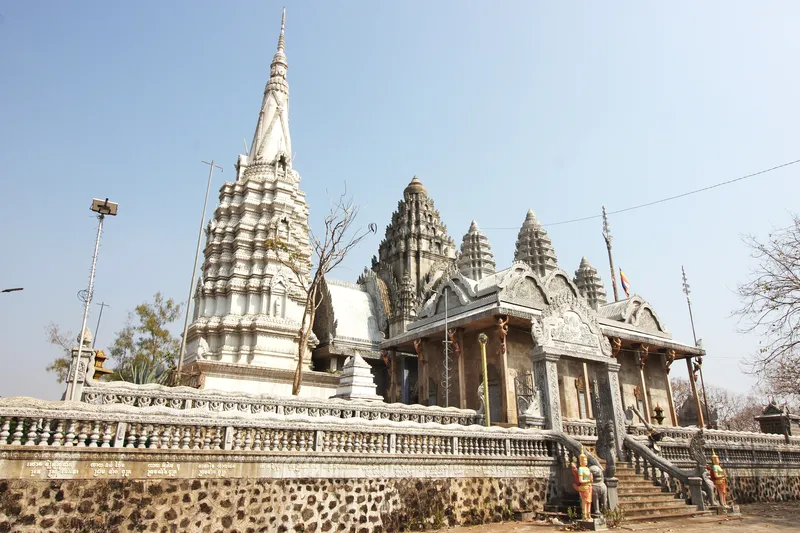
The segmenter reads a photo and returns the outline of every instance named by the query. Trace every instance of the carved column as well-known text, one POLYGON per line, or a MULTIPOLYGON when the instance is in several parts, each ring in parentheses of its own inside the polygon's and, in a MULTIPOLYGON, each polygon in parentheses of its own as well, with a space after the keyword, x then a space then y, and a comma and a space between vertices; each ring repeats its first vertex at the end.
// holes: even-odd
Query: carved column
POLYGON ((546 429, 552 429, 558 431, 563 431, 557 364, 560 358, 560 355, 550 354, 546 353, 539 348, 535 348, 532 359, 537 387, 541 392, 542 396, 542 403, 545 419, 545 425, 546 429))
POLYGON ((640 382, 642 393, 642 399, 644 406, 645 413, 642 413, 645 419, 649 423, 651 423, 651 416, 646 381, 644 371, 645 365, 649 355, 649 345, 645 344, 640 344, 635 347, 638 365, 640 370, 640 382))
POLYGON ((621 363, 611 360, 598 369, 597 379, 598 407, 597 419, 603 424, 610 420, 613 424, 614 430, 614 443, 618 458, 622 457, 623 445, 623 440, 626 433, 626 425, 618 374, 621 367, 621 363))
POLYGON ((511 420, 509 405, 509 395, 513 395, 513 391, 511 391, 509 385, 508 370, 507 338, 509 329, 508 322, 509 318, 505 315, 495 315, 496 327, 496 331, 499 342, 498 353, 498 357, 500 365, 501 409, 502 416, 505 422, 512 423, 516 423, 516 420, 511 420))
POLYGON ((666 386, 670 411, 671 413, 670 419, 673 426, 678 426, 677 413, 672 389, 670 379, 670 374, 671 366, 675 360, 676 356, 675 350, 670 349, 666 351, 663 357, 665 370, 666 386))

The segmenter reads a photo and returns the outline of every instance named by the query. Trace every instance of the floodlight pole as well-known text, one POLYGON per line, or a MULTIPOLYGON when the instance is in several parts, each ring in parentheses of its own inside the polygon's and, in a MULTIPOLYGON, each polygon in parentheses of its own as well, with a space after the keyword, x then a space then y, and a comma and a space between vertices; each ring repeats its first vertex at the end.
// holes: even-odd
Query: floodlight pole
POLYGON ((105 307, 110 307, 110 305, 106 304, 104 303, 106 302, 102 302, 98 304, 101 307, 93 339, 92 348, 93 350, 94 348, 97 340, 99 328, 104 308, 105 307))
POLYGON ((203 164, 209 165, 209 172, 203 210, 200 223, 195 256, 185 316, 185 321, 181 340, 178 365, 177 369, 179 377, 182 369, 185 351, 188 328, 189 316, 194 289, 200 249, 205 221, 206 212, 212 177, 214 168, 218 168, 223 173, 223 168, 215 164, 213 158, 210 163, 202 160, 203 164))
MULTIPOLYGON (((90 274, 87 298, 85 302, 82 322, 79 339, 78 354, 73 369, 74 373, 72 387, 69 398, 70 402, 75 400, 75 392, 77 388, 79 370, 82 354, 86 327, 92 298, 93 286, 100 241, 105 214, 99 212, 98 217, 98 226, 90 274)), ((88 374, 88 364, 86 370, 88 374)))

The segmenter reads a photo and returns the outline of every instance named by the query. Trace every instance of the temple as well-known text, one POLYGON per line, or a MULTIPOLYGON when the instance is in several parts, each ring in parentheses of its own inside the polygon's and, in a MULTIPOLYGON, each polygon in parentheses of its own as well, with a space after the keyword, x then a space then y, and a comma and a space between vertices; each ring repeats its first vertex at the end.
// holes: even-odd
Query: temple
MULTIPOLYGON (((514 259, 499 269, 489 241, 474 220, 457 246, 448 233, 427 187, 415 175, 404 189, 371 264, 354 283, 326 278, 321 288, 301 395, 331 397, 339 384, 337 377, 349 357, 359 355, 370 365, 378 394, 387 401, 479 410, 485 401, 478 391, 483 379, 477 335, 488 334, 487 372, 489 415, 493 423, 517 424, 521 421, 555 429, 574 421, 584 424, 601 417, 614 421, 621 432, 626 408, 634 405, 645 422, 679 425, 668 376, 675 361, 704 355, 702 349, 674 341, 652 306, 639 295, 610 303, 599 273, 584 256, 572 276, 559 265, 554 245, 532 210, 527 211, 517 236, 514 259)), ((203 270, 194 301, 194 319, 188 333, 186 362, 202 388, 257 393, 288 394, 298 355, 298 331, 304 310, 301 280, 265 242, 279 238, 294 256, 312 261, 308 236, 309 208, 299 187, 300 176, 292 164, 284 17, 249 153, 238 156, 236 181, 221 186, 218 205, 208 226, 203 270)))
MULTIPOLYGON (((317 297, 312 336, 300 343, 308 283, 314 260, 309 234, 309 210, 292 159, 284 17, 249 152, 238 157, 236 180, 220 187, 219 202, 207 227, 202 275, 195 291, 184 369, 169 385, 103 381, 105 353, 91 348, 91 332, 82 334, 84 344, 73 349, 64 402, 50 402, 29 398, 0 398, 0 481, 8 496, 0 499, 0 531, 51 531, 55 523, 85 530, 241 530, 261 527, 284 531, 397 531, 483 523, 537 514, 572 521, 575 507, 581 503, 581 529, 602 530, 614 515, 632 522, 738 511, 736 502, 800 499, 800 417, 773 403, 758 418, 764 433, 736 432, 707 428, 697 384, 704 350, 674 340, 651 304, 637 294, 619 301, 612 273, 612 302, 596 268, 584 256, 574 271, 559 264, 555 245, 532 210, 522 216, 513 258, 499 258, 474 219, 457 245, 434 206, 435 183, 415 176, 406 185, 372 261, 355 282, 323 278, 317 297), (678 360, 686 362, 693 396, 676 410, 668 376, 678 360), (300 349, 305 353, 299 397, 291 394, 300 349)), ((612 265, 610 227, 605 219, 603 233, 612 265)))

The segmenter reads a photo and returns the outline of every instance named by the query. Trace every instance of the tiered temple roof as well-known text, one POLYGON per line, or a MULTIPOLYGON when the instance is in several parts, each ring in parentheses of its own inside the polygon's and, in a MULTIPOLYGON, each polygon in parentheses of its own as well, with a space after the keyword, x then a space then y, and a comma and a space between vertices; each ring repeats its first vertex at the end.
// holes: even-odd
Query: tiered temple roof
POLYGON ((463 238, 461 248, 461 254, 457 261, 457 265, 460 272, 465 276, 471 279, 478 280, 495 273, 496 269, 496 265, 488 238, 479 228, 475 220, 473 220, 468 231, 463 238))
POLYGON ((598 272, 589 262, 586 257, 583 257, 579 267, 575 273, 574 282, 578 288, 581 295, 587 299, 589 306, 596 310, 602 305, 607 304, 607 295, 598 272))
POLYGON ((535 216, 532 210, 529 210, 519 232, 516 244, 515 261, 521 261, 529 265, 539 276, 544 277, 550 272, 558 268, 556 256, 551 240, 535 216))

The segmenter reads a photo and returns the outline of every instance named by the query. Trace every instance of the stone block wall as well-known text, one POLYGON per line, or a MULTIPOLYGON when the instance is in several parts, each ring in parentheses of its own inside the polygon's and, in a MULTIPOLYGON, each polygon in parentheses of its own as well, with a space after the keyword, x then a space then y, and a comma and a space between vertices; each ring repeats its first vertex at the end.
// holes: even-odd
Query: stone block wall
POLYGON ((541 510, 548 494, 548 480, 532 478, 348 479, 286 479, 242 478, 238 479, 60 480, 0 480, 0 533, 12 532, 19 533, 77 531, 85 533, 160 532, 247 532, 266 531, 289 532, 392 532, 486 523, 510 518, 516 510, 541 510))

